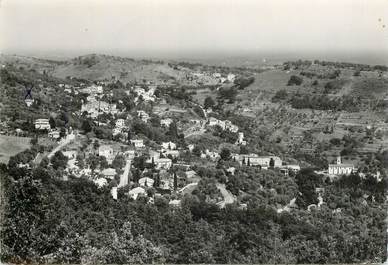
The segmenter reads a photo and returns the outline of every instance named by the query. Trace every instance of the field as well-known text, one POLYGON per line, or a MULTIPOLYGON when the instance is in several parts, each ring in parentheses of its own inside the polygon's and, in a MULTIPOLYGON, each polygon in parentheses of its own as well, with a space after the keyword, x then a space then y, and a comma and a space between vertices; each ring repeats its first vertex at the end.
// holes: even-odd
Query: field
POLYGON ((10 136, 0 135, 0 162, 3 163, 8 163, 9 158, 24 150, 29 148, 30 146, 30 140, 31 138, 26 137, 22 137, 10 136))

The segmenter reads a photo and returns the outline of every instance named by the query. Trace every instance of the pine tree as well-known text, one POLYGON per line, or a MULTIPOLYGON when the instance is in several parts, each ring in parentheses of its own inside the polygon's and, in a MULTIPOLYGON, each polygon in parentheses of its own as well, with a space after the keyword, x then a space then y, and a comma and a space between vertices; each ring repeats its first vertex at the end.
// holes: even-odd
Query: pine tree
POLYGON ((174 181, 173 186, 174 184, 174 191, 176 191, 177 190, 178 182, 177 176, 175 171, 174 174, 174 181))

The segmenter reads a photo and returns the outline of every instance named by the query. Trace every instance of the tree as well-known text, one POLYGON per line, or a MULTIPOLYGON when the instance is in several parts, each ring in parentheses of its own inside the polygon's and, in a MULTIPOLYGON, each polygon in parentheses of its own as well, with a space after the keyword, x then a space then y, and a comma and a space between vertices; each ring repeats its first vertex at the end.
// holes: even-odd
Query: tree
POLYGON ((124 167, 126 163, 125 157, 122 155, 117 155, 112 162, 112 167, 118 169, 120 169, 124 167))
POLYGON ((299 191, 296 202, 298 206, 305 208, 309 205, 312 204, 317 204, 318 202, 317 195, 315 192, 315 188, 319 187, 323 182, 322 178, 311 169, 309 168, 305 168, 307 169, 303 169, 297 174, 296 179, 296 183, 298 186, 299 191))
POLYGON ((270 158, 269 166, 270 168, 274 168, 275 164, 275 162, 273 158, 270 158))
POLYGON ((162 255, 162 252, 159 248, 154 246, 152 242, 146 239, 141 235, 134 236, 132 233, 132 224, 126 221, 119 230, 107 235, 106 236, 106 244, 98 244, 96 248, 93 243, 86 239, 85 247, 80 251, 82 252, 81 263, 94 264, 98 263, 109 264, 122 264, 127 263, 134 264, 136 263, 140 264, 157 262, 162 255))
POLYGON ((90 120, 83 120, 82 125, 81 127, 85 134, 91 132, 93 128, 92 129, 92 124, 90 120))
POLYGON ((167 134, 172 138, 170 139, 174 140, 178 139, 178 131, 177 126, 175 122, 172 122, 169 126, 169 127, 167 134))
POLYGON ((90 154, 87 160, 90 167, 93 172, 97 167, 99 165, 100 161, 99 157, 93 154, 90 154))
POLYGON ((32 137, 34 138, 31 138, 30 142, 32 145, 36 145, 38 142, 38 138, 36 137, 32 137))
POLYGON ((56 128, 56 121, 55 120, 51 115, 49 121, 50 127, 53 128, 51 129, 56 128))
POLYGON ((66 129, 65 128, 61 128, 60 131, 60 137, 62 138, 66 136, 66 129))
POLYGON ((240 154, 248 154, 249 152, 248 148, 246 147, 248 146, 241 145, 240 148, 240 154))
POLYGON ((57 151, 51 159, 51 163, 54 169, 65 168, 66 168, 67 162, 68 162, 68 158, 65 156, 64 155, 61 151, 57 151))
POLYGON ((100 145, 99 141, 96 139, 93 143, 93 147, 95 150, 99 150, 98 149, 100 145))
POLYGON ((221 151, 220 156, 222 160, 226 161, 230 160, 231 156, 231 153, 229 149, 225 148, 224 147, 221 151))
POLYGON ((287 84, 287 86, 297 85, 301 85, 303 81, 303 78, 302 78, 298 76, 292 75, 289 80, 287 84))
POLYGON ((205 98, 204 103, 204 108, 206 109, 213 108, 215 105, 215 103, 212 97, 209 96, 205 98))
POLYGON ((173 176, 174 180, 173 178, 173 183, 174 191, 176 191, 178 186, 178 180, 176 172, 174 172, 173 176))
POLYGON ((197 145, 195 145, 195 146, 192 151, 192 152, 195 156, 200 157, 202 153, 202 152, 199 146, 197 145))
POLYGON ((109 167, 109 165, 105 156, 99 156, 99 161, 100 167, 101 169, 105 169, 109 167))
POLYGON ((138 156, 133 159, 133 167, 138 169, 142 171, 145 169, 146 158, 143 156, 138 156))

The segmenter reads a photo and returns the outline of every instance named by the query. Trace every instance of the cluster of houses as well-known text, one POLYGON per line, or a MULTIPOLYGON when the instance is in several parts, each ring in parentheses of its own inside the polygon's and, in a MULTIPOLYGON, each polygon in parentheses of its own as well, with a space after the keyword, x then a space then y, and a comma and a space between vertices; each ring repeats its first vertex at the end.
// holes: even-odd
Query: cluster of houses
POLYGON ((222 130, 228 130, 235 133, 238 132, 239 129, 237 125, 234 125, 231 121, 227 120, 221 121, 223 120, 219 120, 213 117, 210 117, 208 123, 209 126, 218 126, 222 128, 222 130))
POLYGON ((227 75, 216 72, 215 73, 199 72, 193 72, 195 73, 191 73, 191 75, 186 77, 189 80, 195 80, 205 83, 205 82, 209 83, 210 82, 218 84, 230 82, 230 83, 235 81, 236 75, 232 73, 228 73, 227 75))
MULTIPOLYGON (((123 173, 119 176, 117 170, 111 167, 91 170, 89 166, 82 168, 77 167, 77 150, 69 150, 62 152, 68 159, 68 163, 67 172, 79 176, 90 176, 96 184, 100 187, 107 185, 109 181, 120 177, 120 183, 111 190, 113 198, 117 199, 117 189, 120 187, 129 183, 128 173, 132 162, 136 156, 145 155, 147 159, 145 162, 152 165, 158 172, 158 182, 153 178, 143 176, 138 180, 134 188, 127 193, 131 198, 136 199, 142 195, 146 195, 148 188, 158 185, 158 188, 165 190, 174 190, 176 183, 175 177, 170 170, 174 166, 179 165, 185 168, 186 180, 191 179, 184 184, 193 184, 199 181, 198 177, 194 171, 190 169, 190 165, 185 165, 176 161, 181 155, 181 151, 174 142, 162 142, 159 149, 153 150, 147 147, 144 143, 143 139, 130 139, 131 148, 125 151, 115 151, 111 145, 105 144, 98 147, 98 156, 104 157, 110 166, 118 154, 122 154, 126 160, 126 164, 123 173)), ((259 167, 263 169, 276 168, 285 175, 287 175, 291 172, 296 173, 301 170, 299 165, 284 165, 281 158, 273 155, 262 156, 252 153, 250 154, 231 154, 232 159, 242 165, 254 167, 259 167)), ((86 112, 92 118, 97 118, 101 113, 119 114, 115 104, 111 104, 101 100, 104 88, 100 85, 93 85, 80 90, 88 95, 87 101, 82 103, 81 112, 86 112)), ((220 120, 211 116, 208 120, 191 120, 190 123, 203 126, 218 126, 223 130, 239 134, 235 144, 244 146, 248 143, 244 138, 244 133, 239 131, 239 127, 235 125, 229 120, 220 120)), ((340 156, 335 164, 329 164, 328 171, 328 175, 350 175, 355 169, 353 164, 342 163, 340 156)), ((146 89, 136 85, 132 90, 137 96, 134 102, 138 102, 140 98, 144 101, 156 101, 154 93, 157 86, 150 86, 146 89)), ((56 139, 60 138, 60 131, 51 128, 49 119, 37 119, 34 124, 36 130, 47 130, 50 138, 56 139)), ((120 118, 115 121, 115 125, 113 129, 113 136, 119 135, 127 132, 128 126, 125 119, 120 118)), ((202 158, 216 161, 221 158, 218 152, 206 149, 201 155, 202 158)), ((225 77, 218 73, 213 73, 212 77, 222 80, 221 82, 233 82, 236 76, 230 73, 225 77)), ((138 110, 137 115, 143 122, 147 123, 150 119, 149 114, 142 110, 138 110)), ((161 118, 160 125, 167 128, 174 122, 172 118, 161 118)), ((180 200, 171 200, 170 204, 179 206, 180 200)), ((229 168, 227 171, 234 175, 235 168, 229 168)), ((188 150, 193 151, 195 145, 189 145, 188 150)), ((70 87, 64 86, 71 93, 70 87)))
POLYGON ((34 123, 34 126, 36 130, 47 130, 48 132, 48 137, 55 140, 60 138, 60 131, 57 129, 52 129, 50 123, 49 124, 49 119, 45 118, 40 118, 42 119, 36 119, 34 123))
POLYGON ((238 134, 238 138, 236 142, 236 145, 241 145, 245 146, 247 143, 245 139, 244 141, 244 134, 243 132, 239 132, 238 134))
POLYGON ((117 108, 116 104, 112 104, 101 100, 101 95, 103 92, 103 87, 101 86, 93 85, 80 90, 84 93, 88 94, 86 102, 83 102, 82 106, 81 107, 81 113, 86 112, 90 118, 97 118, 100 114, 104 113, 113 115, 118 113, 119 112, 117 108))
POLYGON ((238 162, 240 165, 244 165, 256 167, 260 167, 264 169, 267 169, 271 167, 276 168, 281 168, 282 166, 282 161, 279 157, 275 156, 261 156, 251 153, 253 154, 232 154, 232 158, 233 160, 238 162))
POLYGON ((127 127, 126 122, 124 119, 117 119, 115 123, 115 126, 112 131, 113 136, 114 136, 125 133, 128 129, 128 125, 127 127))
POLYGON ((140 111, 137 111, 137 116, 145 123, 147 123, 148 122, 150 118, 149 114, 142 110, 138 110, 140 111))
MULTIPOLYGON (((156 89, 156 86, 154 85, 149 85, 147 90, 139 86, 135 86, 133 89, 137 96, 135 98, 135 103, 139 101, 139 100, 141 97, 143 101, 150 101, 154 102, 156 99, 154 93, 156 89)), ((129 93, 128 91, 127 94, 129 93)))

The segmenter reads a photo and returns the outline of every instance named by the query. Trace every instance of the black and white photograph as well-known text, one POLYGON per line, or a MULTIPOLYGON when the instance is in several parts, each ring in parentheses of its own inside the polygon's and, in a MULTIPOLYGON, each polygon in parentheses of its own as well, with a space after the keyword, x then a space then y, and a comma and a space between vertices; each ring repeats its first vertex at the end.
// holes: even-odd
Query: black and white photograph
POLYGON ((388 0, 30 0, 0 0, 0 264, 387 264, 388 148, 388 0))

